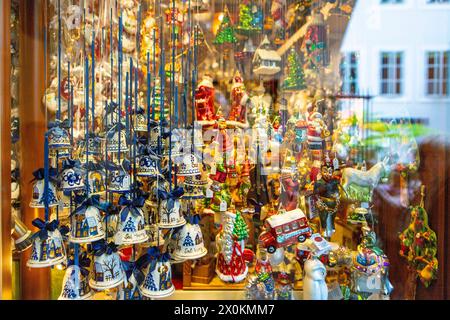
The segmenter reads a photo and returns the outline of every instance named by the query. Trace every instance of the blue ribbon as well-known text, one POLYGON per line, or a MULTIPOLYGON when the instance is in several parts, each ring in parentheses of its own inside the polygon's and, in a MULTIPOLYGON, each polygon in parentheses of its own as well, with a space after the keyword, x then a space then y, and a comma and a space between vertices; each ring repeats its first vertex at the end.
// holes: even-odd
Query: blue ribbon
POLYGON ((181 186, 178 186, 170 192, 160 189, 158 191, 158 196, 164 200, 171 199, 175 199, 180 197, 184 194, 184 190, 183 189, 181 186))
POLYGON ((125 130, 126 128, 124 124, 120 122, 118 122, 113 125, 110 130, 107 134, 107 138, 112 138, 116 132, 118 132, 122 130, 125 130))
MULTIPOLYGON (((34 179, 31 180, 31 182, 33 182, 37 180, 43 180, 45 177, 45 172, 44 168, 41 168, 33 172, 34 179)), ((49 167, 49 176, 50 180, 54 182, 55 181, 58 174, 58 172, 56 168, 49 167)))
POLYGON ((104 212, 108 211, 108 208, 112 205, 108 202, 100 202, 100 195, 93 195, 86 199, 85 200, 83 196, 75 197, 75 202, 80 203, 81 203, 71 214, 77 213, 81 211, 86 209, 91 206, 95 207, 100 210, 104 212))
POLYGON ((137 107, 136 109, 132 110, 131 109, 131 114, 141 114, 141 115, 145 114, 145 110, 141 107, 137 107))
POLYGON ((50 222, 46 222, 39 218, 37 218, 32 221, 33 226, 34 226, 41 230, 37 232, 33 235, 33 238, 39 236, 39 237, 42 241, 48 238, 48 232, 51 231, 55 231, 59 225, 59 221, 58 220, 54 220, 50 222))
POLYGON ((102 239, 92 243, 92 249, 94 253, 95 256, 100 256, 104 254, 110 255, 118 250, 118 246, 112 242, 107 243, 104 239, 102 239))
MULTIPOLYGON (((88 276, 90 272, 89 269, 91 261, 88 257, 85 251, 80 256, 78 261, 78 265, 80 269, 81 274, 86 277, 87 276, 88 276)), ((68 266, 75 265, 75 260, 71 258, 68 262, 68 266)))
POLYGON ((191 216, 188 218, 189 223, 192 224, 199 224, 199 223, 201 219, 200 215, 196 214, 191 216))
POLYGON ((69 159, 65 159, 62 163, 62 170, 74 168, 81 168, 81 163, 80 161, 76 159, 72 159, 68 158, 69 159))
POLYGON ((64 121, 57 120, 55 121, 49 122, 47 127, 49 128, 47 129, 58 128, 62 128, 69 129, 70 127, 70 123, 69 119, 65 119, 64 121))

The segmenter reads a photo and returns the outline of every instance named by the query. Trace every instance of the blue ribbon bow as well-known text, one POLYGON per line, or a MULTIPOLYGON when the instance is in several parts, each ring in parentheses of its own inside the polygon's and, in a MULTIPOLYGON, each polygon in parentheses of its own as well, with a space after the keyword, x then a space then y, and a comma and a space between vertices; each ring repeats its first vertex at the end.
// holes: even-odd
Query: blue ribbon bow
POLYGON ((70 127, 70 123, 69 119, 65 119, 64 121, 58 120, 53 121, 48 123, 48 129, 57 128, 62 128, 69 129, 70 127))
POLYGON ((196 214, 191 216, 188 218, 189 223, 192 224, 199 224, 199 223, 201 219, 200 215, 196 214))
POLYGON ((100 195, 93 195, 86 199, 85 200, 84 196, 76 196, 74 201, 80 204, 71 214, 77 213, 87 209, 87 208, 91 206, 95 207, 101 211, 106 212, 111 205, 109 202, 100 202, 100 195))
POLYGON ((80 161, 76 159, 72 159, 68 158, 69 159, 65 159, 62 163, 62 170, 64 170, 74 168, 81 168, 81 163, 80 161))
POLYGON ((95 256, 100 256, 104 254, 110 255, 118 250, 118 246, 115 243, 111 242, 107 243, 104 239, 102 239, 92 243, 92 249, 94 253, 95 256))
POLYGON ((32 221, 33 226, 38 227, 36 228, 41 229, 32 236, 35 237, 39 236, 39 237, 42 241, 48 238, 48 234, 49 230, 51 232, 56 230, 59 224, 59 220, 54 220, 50 222, 46 222, 39 218, 37 218, 32 221))
MULTIPOLYGON (((43 180, 45 177, 45 172, 44 168, 41 168, 33 172, 33 174, 34 178, 30 181, 33 182, 37 180, 43 180)), ((56 177, 58 173, 56 168, 49 167, 49 177, 50 181, 55 182, 56 177)))
POLYGON ((161 189, 158 190, 158 196, 164 200, 171 199, 175 199, 181 197, 184 193, 183 187, 179 186, 169 192, 165 190, 161 189))

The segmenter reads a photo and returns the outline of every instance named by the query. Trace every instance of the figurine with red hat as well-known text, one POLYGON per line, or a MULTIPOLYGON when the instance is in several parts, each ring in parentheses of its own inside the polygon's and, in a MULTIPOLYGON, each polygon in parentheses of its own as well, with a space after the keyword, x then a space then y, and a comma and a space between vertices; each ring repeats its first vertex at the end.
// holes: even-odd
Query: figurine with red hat
POLYGON ((212 125, 217 118, 215 112, 214 102, 214 98, 215 92, 213 84, 213 80, 211 76, 207 74, 205 74, 199 84, 195 92, 195 104, 197 121, 202 124, 207 125, 212 125))
POLYGON ((236 71, 236 75, 234 76, 231 91, 231 109, 228 118, 227 123, 231 125, 241 127, 246 129, 249 125, 247 121, 247 113, 246 115, 247 104, 249 101, 249 97, 247 93, 244 85, 243 80, 238 71, 236 71))

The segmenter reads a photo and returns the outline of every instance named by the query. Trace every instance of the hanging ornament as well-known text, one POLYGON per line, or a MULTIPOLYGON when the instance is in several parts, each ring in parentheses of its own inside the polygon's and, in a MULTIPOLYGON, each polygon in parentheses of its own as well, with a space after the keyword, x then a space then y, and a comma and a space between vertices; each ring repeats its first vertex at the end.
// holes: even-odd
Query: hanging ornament
POLYGON ((201 258, 207 254, 207 250, 204 245, 202 232, 199 224, 200 220, 200 215, 196 215, 191 217, 185 225, 181 229, 178 233, 176 243, 175 249, 172 254, 175 259, 182 260, 192 260, 201 258))
POLYGON ((295 49, 291 48, 289 52, 287 64, 288 73, 282 84, 282 89, 285 91, 293 91, 302 90, 306 88, 303 70, 302 67, 302 63, 295 49))
POLYGON ((70 260, 63 279, 63 284, 61 293, 57 300, 88 300, 92 299, 93 293, 88 283, 89 281, 89 274, 90 260, 84 252, 79 258, 78 265, 75 264, 73 259, 70 260))
POLYGON ((279 54, 274 50, 272 48, 267 35, 265 35, 263 40, 255 52, 252 63, 253 65, 253 71, 256 75, 267 76, 273 76, 281 70, 280 66, 281 58, 279 54))
POLYGON ((125 274, 121 259, 117 251, 117 246, 112 242, 108 243, 103 239, 93 243, 92 247, 94 255, 93 273, 93 277, 90 279, 89 284, 93 289, 100 290, 105 290, 119 286, 125 279, 125 274))
POLYGON ((115 236, 115 243, 121 245, 129 245, 142 243, 148 241, 148 236, 145 227, 145 223, 144 214, 142 208, 144 206, 145 200, 148 194, 145 195, 141 192, 139 196, 132 200, 130 200, 123 194, 119 199, 119 205, 125 206, 121 210, 119 214, 120 217, 115 236))
POLYGON ((417 276, 426 287, 429 287, 433 281, 437 278, 438 274, 437 245, 437 237, 435 232, 429 227, 428 220, 428 215, 424 207, 424 186, 421 187, 422 200, 419 206, 411 207, 409 209, 411 219, 408 227, 399 235, 400 243, 400 255, 405 258, 406 258, 409 266, 415 272, 414 283, 417 276))
POLYGON ((236 33, 241 34, 247 36, 258 33, 262 31, 263 15, 261 8, 247 0, 239 4, 239 22, 236 28, 236 33))
POLYGON ((225 6, 223 17, 221 21, 216 35, 214 41, 213 39, 213 44, 217 45, 232 44, 236 43, 237 39, 235 33, 234 27, 231 20, 230 15, 230 14, 227 7, 225 6))

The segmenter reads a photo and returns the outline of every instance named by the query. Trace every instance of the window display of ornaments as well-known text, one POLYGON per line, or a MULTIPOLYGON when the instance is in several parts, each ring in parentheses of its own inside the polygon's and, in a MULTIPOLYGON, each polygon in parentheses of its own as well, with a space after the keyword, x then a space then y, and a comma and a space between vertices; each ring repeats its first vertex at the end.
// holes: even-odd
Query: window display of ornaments
POLYGON ((79 160, 65 159, 62 164, 62 171, 60 177, 61 183, 61 187, 63 191, 73 191, 78 190, 86 188, 85 187, 84 177, 85 175, 81 167, 81 164, 79 160))
POLYGON ((93 293, 89 285, 89 274, 90 260, 86 254, 82 254, 79 259, 79 265, 75 265, 73 260, 69 260, 69 265, 66 269, 62 284, 62 290, 57 300, 88 300, 92 299, 93 293))
POLYGON ((101 211, 106 212, 109 203, 101 203, 98 195, 94 195, 83 201, 74 211, 70 213, 70 217, 71 227, 69 237, 69 241, 73 243, 90 243, 102 239, 105 235, 105 233, 101 211))
POLYGON ((12 214, 13 217, 13 221, 14 225, 12 232, 12 237, 14 241, 15 251, 18 252, 22 252, 28 249, 32 246, 33 240, 32 233, 23 222, 19 219, 15 213, 12 214))
POLYGON ((222 214, 222 228, 216 237, 216 245, 218 254, 216 268, 216 273, 221 280, 225 282, 230 282, 234 283, 243 281, 246 277, 248 272, 248 268, 244 259, 243 250, 233 234, 236 217, 234 213, 228 211, 222 214))
MULTIPOLYGON (((45 190, 44 169, 42 168, 33 172, 34 179, 32 180, 34 181, 32 189, 33 190, 32 194, 32 198, 30 202, 30 208, 45 208, 45 190)), ((59 202, 57 195, 55 184, 53 181, 56 177, 57 173, 56 169, 52 168, 49 168, 49 174, 50 180, 48 183, 48 206, 53 207, 58 206, 59 202)))
POLYGON ((92 273, 92 276, 89 282, 90 287, 97 290, 104 290, 116 287, 123 283, 126 277, 120 256, 117 251, 117 246, 112 242, 108 243, 104 240, 100 240, 93 243, 92 246, 94 257, 92 273))
POLYGON ((114 242, 119 245, 128 245, 142 243, 148 241, 148 236, 145 227, 145 220, 142 208, 145 201, 145 196, 140 196, 133 200, 127 199, 126 196, 122 195, 119 200, 119 205, 124 205, 119 214, 120 218, 118 222, 117 231, 115 235, 114 242))
POLYGON ((281 58, 278 53, 274 50, 272 48, 267 35, 266 35, 261 43, 254 53, 253 62, 252 60, 253 67, 253 71, 256 75, 265 76, 273 76, 281 70, 280 66, 281 58))
POLYGON ((320 260, 315 258, 307 259, 304 265, 303 290, 303 300, 328 300, 328 288, 325 279, 327 271, 324 265, 320 260))
POLYGON ((213 80, 211 76, 205 73, 202 78, 195 91, 195 99, 196 119, 199 124, 204 125, 209 125, 213 124, 217 117, 215 108, 214 103, 215 90, 213 84, 213 80))
POLYGON ((181 206, 180 201, 180 197, 183 195, 184 191, 182 187, 177 187, 171 191, 159 190, 158 193, 159 197, 161 200, 159 215, 159 221, 158 226, 161 228, 175 228, 184 225, 186 221, 180 209, 181 206))
POLYGON ((156 247, 151 247, 146 254, 149 260, 148 265, 143 271, 146 275, 144 280, 140 287, 141 294, 150 298, 162 298, 167 297, 173 294, 176 289, 172 283, 172 273, 171 266, 169 261, 170 257, 168 253, 163 253, 156 247))
POLYGON ((200 216, 196 215, 190 218, 177 234, 177 240, 175 249, 172 254, 175 258, 180 259, 199 259, 207 254, 207 250, 204 245, 202 232, 199 224, 200 220, 200 216))
POLYGON ((58 228, 59 222, 55 220, 45 222, 39 218, 33 220, 32 224, 40 230, 33 234, 33 240, 31 256, 27 262, 27 266, 31 268, 37 268, 48 267, 60 264, 66 261, 66 254, 62 236, 58 228))

